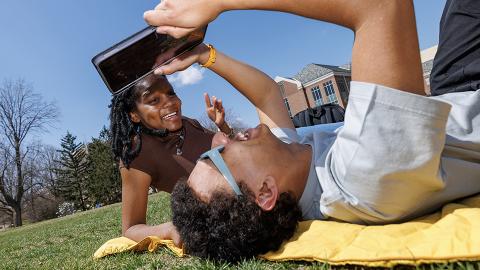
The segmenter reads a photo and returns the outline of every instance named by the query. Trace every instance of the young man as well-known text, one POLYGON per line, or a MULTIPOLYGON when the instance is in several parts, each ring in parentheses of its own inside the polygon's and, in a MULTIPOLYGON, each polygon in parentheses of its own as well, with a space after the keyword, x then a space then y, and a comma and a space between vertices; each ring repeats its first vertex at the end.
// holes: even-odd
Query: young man
POLYGON ((455 93, 432 98, 423 97, 423 83, 413 5, 411 0, 305 0, 300 2, 291 0, 212 1, 206 0, 165 0, 152 11, 145 12, 145 18, 149 24, 160 26, 158 30, 178 37, 214 19, 223 11, 235 9, 259 9, 284 11, 345 26, 353 30, 355 35, 352 57, 352 82, 344 127, 333 133, 318 133, 302 138, 297 135, 285 107, 275 82, 259 71, 219 53, 207 54, 205 48, 199 48, 166 66, 158 72, 168 74, 185 68, 194 62, 211 64, 209 68, 227 80, 256 106, 262 125, 247 131, 245 137, 231 140, 219 132, 212 141, 212 150, 205 153, 195 167, 187 181, 179 181, 172 194, 173 222, 179 232, 188 253, 208 258, 235 261, 274 249, 291 236, 299 219, 332 219, 355 223, 378 224, 402 221, 427 213, 449 201, 480 192, 480 105, 480 91, 455 93))

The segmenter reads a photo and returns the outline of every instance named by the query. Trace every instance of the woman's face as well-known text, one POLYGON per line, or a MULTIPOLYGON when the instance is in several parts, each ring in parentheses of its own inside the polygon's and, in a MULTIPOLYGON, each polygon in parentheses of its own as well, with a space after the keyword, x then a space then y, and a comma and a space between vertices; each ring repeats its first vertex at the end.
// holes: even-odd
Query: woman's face
POLYGON ((170 131, 174 131, 178 130, 182 127, 181 100, 176 95, 170 83, 165 79, 159 79, 147 90, 142 91, 136 101, 135 109, 130 114, 131 120, 136 123, 141 123, 145 126, 152 129, 166 129, 170 131))

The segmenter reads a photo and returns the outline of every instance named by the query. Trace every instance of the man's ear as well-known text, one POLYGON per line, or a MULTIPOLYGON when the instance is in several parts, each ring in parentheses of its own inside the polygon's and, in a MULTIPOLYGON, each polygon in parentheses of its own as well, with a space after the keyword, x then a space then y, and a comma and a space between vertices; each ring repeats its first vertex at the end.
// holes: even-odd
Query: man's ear
POLYGON ((278 196, 278 190, 275 179, 273 176, 267 176, 264 180, 262 184, 262 186, 256 198, 256 202, 263 210, 268 211, 272 210, 276 204, 276 203, 278 196))
POLYGON ((140 118, 136 112, 133 111, 129 113, 130 118, 132 122, 136 123, 140 123, 141 119, 140 121, 140 118))

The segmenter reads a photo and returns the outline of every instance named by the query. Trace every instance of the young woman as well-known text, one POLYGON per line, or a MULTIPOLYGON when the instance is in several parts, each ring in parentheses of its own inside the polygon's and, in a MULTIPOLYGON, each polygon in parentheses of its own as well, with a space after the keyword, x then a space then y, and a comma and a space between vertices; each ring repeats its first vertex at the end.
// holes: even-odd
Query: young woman
MULTIPOLYGON (((209 149, 214 133, 202 127, 198 121, 182 116, 181 109, 181 101, 168 81, 165 76, 160 76, 152 74, 124 92, 114 96, 112 100, 110 117, 112 138, 112 147, 115 157, 119 163, 122 182, 122 229, 123 235, 134 240, 138 241, 149 235, 156 235, 160 236, 172 225, 166 224, 151 226, 146 225, 146 214, 149 188, 153 187, 161 191, 170 192, 178 179, 189 175, 201 153, 209 149)), ((221 101, 213 97, 213 105, 210 101, 209 95, 205 94, 208 116, 217 125, 219 129, 227 134, 231 134, 232 130, 224 120, 225 113, 221 101)))

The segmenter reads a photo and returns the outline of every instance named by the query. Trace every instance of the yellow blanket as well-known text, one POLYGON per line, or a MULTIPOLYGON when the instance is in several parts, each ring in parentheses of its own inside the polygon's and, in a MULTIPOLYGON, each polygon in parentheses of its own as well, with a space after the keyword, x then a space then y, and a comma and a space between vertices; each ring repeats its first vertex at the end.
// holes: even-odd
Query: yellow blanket
MULTIPOLYGON (((278 251, 268 253, 260 256, 265 259, 275 261, 299 260, 306 261, 319 261, 337 265, 352 264, 389 267, 399 264, 406 264, 417 265, 422 263, 446 262, 471 260, 480 261, 480 195, 456 203, 452 203, 445 206, 437 213, 404 223, 379 226, 366 226, 329 221, 311 221, 301 222, 296 233, 289 241, 284 243, 278 251)), ((125 237, 121 237, 108 241, 95 252, 94 257, 97 258, 129 250, 140 251, 148 250, 153 253, 159 246, 166 246, 179 256, 183 256, 182 250, 175 247, 170 240, 162 240, 156 237, 149 237, 137 243, 125 237)))

